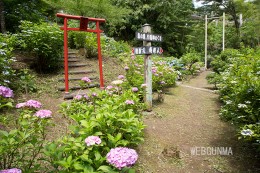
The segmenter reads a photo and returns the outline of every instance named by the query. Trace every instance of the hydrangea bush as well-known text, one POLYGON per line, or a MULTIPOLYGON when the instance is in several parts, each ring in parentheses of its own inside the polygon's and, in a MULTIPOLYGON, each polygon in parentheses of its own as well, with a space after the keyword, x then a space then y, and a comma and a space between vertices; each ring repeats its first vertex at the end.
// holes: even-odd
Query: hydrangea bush
MULTIPOLYGON (((35 100, 28 100, 28 101, 21 104, 17 104, 19 115, 18 117, 11 117, 8 119, 15 119, 14 124, 11 125, 12 128, 7 128, 7 124, 0 119, 1 130, 0 131, 0 168, 0 172, 7 173, 21 173, 21 169, 24 172, 39 172, 43 167, 41 164, 43 153, 43 148, 46 143, 46 130, 51 124, 50 118, 52 114, 50 110, 37 110, 41 107, 41 103, 35 100)), ((7 118, 6 121, 10 123, 7 118)))
MULTIPOLYGON (((152 72, 152 87, 153 91, 162 92, 163 92, 165 88, 176 85, 175 84, 178 76, 178 72, 172 67, 167 63, 167 61, 162 58, 158 57, 154 56, 156 57, 153 57, 152 72)), ((136 56, 132 55, 129 59, 126 60, 126 64, 124 68, 126 73, 125 77, 127 81, 122 85, 127 88, 132 87, 133 92, 134 92, 138 93, 140 98, 143 98, 144 93, 146 85, 145 83, 144 85, 144 64, 143 57, 141 56, 136 56)), ((122 75, 118 77, 122 78, 122 75)))
POLYGON ((245 49, 240 51, 231 49, 225 51, 211 63, 214 70, 214 72, 209 78, 209 82, 214 83, 219 91, 221 100, 223 102, 223 106, 221 108, 220 116, 230 121, 234 124, 238 126, 239 130, 239 137, 251 142, 260 147, 260 111, 259 107, 260 93, 260 50, 245 49))
POLYGON ((53 70, 57 70, 60 66, 60 60, 62 60, 63 37, 63 34, 59 27, 55 24, 51 25, 47 23, 34 24, 30 22, 26 21, 22 21, 20 26, 21 32, 19 35, 20 42, 20 46, 22 49, 35 54, 35 56, 34 67, 40 72, 46 73, 48 72, 52 72, 53 70))
POLYGON ((70 103, 64 102, 61 106, 61 112, 67 117, 73 120, 75 125, 71 127, 71 132, 69 136, 60 139, 51 143, 45 147, 45 153, 51 166, 53 171, 60 172, 64 171, 71 172, 117 172, 122 169, 127 171, 134 164, 137 159, 137 153, 130 149, 123 149, 121 153, 125 157, 129 157, 119 166, 114 164, 116 161, 121 162, 120 157, 112 159, 112 153, 108 154, 112 148, 121 147, 133 147, 138 145, 143 139, 143 133, 144 125, 140 113, 143 108, 143 104, 139 101, 138 93, 131 88, 127 89, 123 89, 122 86, 127 81, 122 81, 122 83, 109 86, 107 86, 105 90, 92 90, 88 94, 76 96, 70 103))
POLYGON ((3 86, 0 85, 0 110, 4 108, 5 107, 12 107, 12 104, 13 100, 11 99, 13 96, 13 90, 10 89, 10 88, 3 86))

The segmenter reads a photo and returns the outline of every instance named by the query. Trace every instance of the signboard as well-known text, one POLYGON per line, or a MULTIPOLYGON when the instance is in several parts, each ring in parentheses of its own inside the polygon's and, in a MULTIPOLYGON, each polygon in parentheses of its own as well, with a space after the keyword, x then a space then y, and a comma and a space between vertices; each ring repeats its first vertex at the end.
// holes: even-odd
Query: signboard
POLYGON ((163 49, 160 47, 146 46, 142 46, 144 47, 134 47, 132 50, 132 52, 136 55, 142 55, 157 54, 161 54, 163 53, 163 49))
POLYGON ((138 40, 145 41, 158 42, 162 42, 163 40, 161 35, 157 34, 146 33, 136 32, 135 38, 138 40))

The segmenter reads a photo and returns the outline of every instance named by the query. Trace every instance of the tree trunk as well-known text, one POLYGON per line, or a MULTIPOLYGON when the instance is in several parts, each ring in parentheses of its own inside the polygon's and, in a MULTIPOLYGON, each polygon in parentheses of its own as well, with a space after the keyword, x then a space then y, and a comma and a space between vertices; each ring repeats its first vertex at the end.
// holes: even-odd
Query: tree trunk
POLYGON ((0 0, 0 25, 1 33, 6 33, 5 23, 4 8, 4 4, 3 0, 0 0))

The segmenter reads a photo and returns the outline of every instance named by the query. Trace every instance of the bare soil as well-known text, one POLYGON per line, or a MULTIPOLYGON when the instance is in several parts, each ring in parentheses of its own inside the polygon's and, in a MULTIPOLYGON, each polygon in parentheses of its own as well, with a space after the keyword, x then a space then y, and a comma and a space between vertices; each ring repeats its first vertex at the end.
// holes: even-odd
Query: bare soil
POLYGON ((170 88, 166 94, 164 99, 164 103, 155 103, 152 113, 145 115, 144 121, 147 126, 145 130, 145 140, 143 144, 138 147, 139 159, 137 166, 137 172, 144 173, 220 173, 255 173, 260 172, 260 160, 253 149, 248 146, 243 142, 237 139, 235 128, 230 124, 220 119, 218 114, 221 106, 218 100, 218 95, 211 90, 212 86, 208 84, 205 78, 209 71, 205 71, 198 76, 174 88, 170 88), (229 153, 229 155, 219 155, 209 152, 214 151, 215 147, 228 147, 229 153), (210 147, 207 155, 200 151, 201 147, 210 147), (197 153, 193 154, 190 150, 194 147, 198 147, 197 153))

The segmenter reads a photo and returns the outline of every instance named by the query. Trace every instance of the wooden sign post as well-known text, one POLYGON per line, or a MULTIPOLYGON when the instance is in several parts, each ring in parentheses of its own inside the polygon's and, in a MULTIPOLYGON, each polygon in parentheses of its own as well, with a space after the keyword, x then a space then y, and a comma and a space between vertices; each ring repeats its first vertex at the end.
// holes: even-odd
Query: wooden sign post
MULTIPOLYGON (((144 58, 144 77, 145 84, 147 85, 145 90, 146 92, 145 98, 145 102, 147 107, 147 111, 152 111, 152 65, 151 54, 146 54, 144 58)), ((143 32, 146 33, 151 33, 151 26, 149 24, 145 24, 144 26, 143 24, 143 32)), ((151 42, 149 41, 143 41, 143 46, 151 46, 151 42)))
POLYGON ((142 30, 144 32, 136 32, 136 39, 139 40, 143 41, 143 47, 134 47, 132 50, 132 52, 136 55, 145 55, 144 60, 144 82, 146 85, 145 92, 146 92, 144 97, 145 103, 147 107, 147 111, 152 111, 152 65, 151 54, 162 54, 163 50, 161 47, 155 47, 151 46, 151 42, 162 42, 163 40, 161 35, 157 34, 152 34, 151 31, 151 26, 148 24, 144 24, 142 30))

